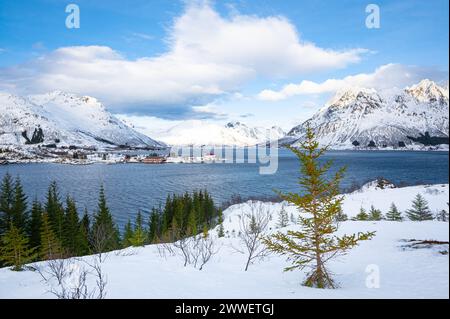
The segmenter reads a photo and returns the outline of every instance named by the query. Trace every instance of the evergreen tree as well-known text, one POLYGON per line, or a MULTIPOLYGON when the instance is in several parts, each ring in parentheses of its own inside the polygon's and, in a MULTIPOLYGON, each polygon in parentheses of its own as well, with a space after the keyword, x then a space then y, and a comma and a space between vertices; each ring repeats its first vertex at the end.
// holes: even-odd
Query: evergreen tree
POLYGON ((289 217, 287 212, 285 209, 284 205, 283 205, 278 215, 278 220, 277 227, 280 228, 284 228, 288 226, 289 226, 289 217))
POLYGON ((82 218, 80 222, 80 233, 82 240, 80 241, 81 245, 80 249, 81 255, 85 255, 91 252, 91 248, 89 244, 91 231, 90 233, 90 219, 86 207, 82 218))
POLYGON ((366 211, 362 206, 360 209, 360 212, 356 215, 355 220, 361 221, 365 221, 369 220, 369 216, 366 212, 366 211))
POLYGON ((68 253, 73 256, 81 256, 86 249, 85 235, 82 231, 82 228, 80 224, 78 212, 74 200, 67 196, 66 203, 66 209, 64 218, 64 222, 63 247, 68 253))
POLYGON ((207 238, 209 235, 208 225, 205 223, 203 227, 203 229, 202 234, 203 238, 207 238))
POLYGON ((377 209, 372 205, 370 210, 369 213, 369 220, 372 221, 379 221, 383 219, 384 218, 382 213, 381 211, 377 209))
POLYGON ((348 220, 348 217, 342 210, 341 208, 336 215, 335 218, 335 222, 343 222, 348 220))
POLYGON ((120 248, 120 236, 106 202, 106 199, 103 186, 101 186, 99 194, 99 200, 97 212, 94 216, 94 223, 92 227, 93 240, 97 243, 95 246, 99 246, 94 250, 103 250, 94 252, 98 253, 110 251, 120 248))
POLYGON ((122 244, 123 248, 126 248, 132 246, 132 238, 134 234, 133 235, 133 230, 130 219, 127 220, 129 221, 125 224, 124 229, 122 240, 122 244))
POLYGON ((35 199, 32 204, 30 222, 29 220, 28 230, 28 234, 31 248, 32 247, 36 247, 40 246, 40 239, 41 235, 40 235, 42 223, 42 217, 43 211, 41 203, 36 200, 38 199, 35 199))
POLYGON ((64 239, 64 209, 60 199, 58 188, 56 182, 52 182, 48 188, 47 197, 47 201, 45 206, 45 210, 48 215, 49 220, 53 231, 57 238, 59 243, 62 243, 64 239))
POLYGON ((408 218, 413 221, 418 221, 433 220, 433 216, 428 206, 428 202, 419 194, 418 193, 413 201, 412 207, 411 209, 406 211, 408 218))
POLYGON ((153 208, 151 213, 149 217, 148 234, 148 242, 151 243, 155 243, 160 235, 160 216, 161 212, 160 212, 154 208, 153 208))
POLYGON ((301 189, 299 193, 279 194, 283 199, 297 206, 300 213, 299 222, 302 227, 300 231, 289 231, 285 233, 280 232, 265 239, 265 243, 270 250, 281 255, 287 255, 293 264, 284 270, 303 269, 308 266, 312 269, 303 285, 320 288, 334 288, 335 284, 326 267, 326 263, 334 257, 345 253, 361 241, 370 239, 374 236, 373 232, 353 234, 339 237, 335 234, 337 227, 334 221, 341 208, 343 197, 339 195, 339 185, 344 173, 345 169, 338 170, 330 180, 325 179, 333 162, 319 163, 319 158, 325 153, 326 149, 320 149, 319 144, 315 139, 312 129, 308 125, 306 133, 306 140, 301 144, 300 149, 291 148, 301 162, 301 175, 299 183, 301 189))
POLYGON ((223 223, 224 223, 222 210, 219 210, 218 221, 219 225, 218 230, 218 237, 221 238, 225 236, 225 231, 223 223))
POLYGON ((12 205, 12 220, 14 224, 19 230, 23 231, 27 229, 28 219, 29 218, 27 208, 27 197, 24 192, 19 178, 16 178, 14 185, 14 199, 12 205))
POLYGON ((9 230, 10 225, 13 220, 13 214, 14 192, 14 188, 13 181, 11 176, 8 172, 4 177, 2 181, 0 192, 0 235, 4 233, 9 230))
POLYGON ((401 213, 398 209, 394 203, 392 203, 388 212, 386 215, 386 219, 390 221, 402 221, 403 219, 401 215, 401 213))
POLYGON ((436 218, 436 220, 443 222, 448 222, 449 220, 449 213, 445 210, 441 210, 441 211, 437 213, 436 218))
POLYGON ((197 218, 197 214, 194 208, 195 207, 192 207, 190 213, 189 212, 188 223, 186 233, 186 235, 190 236, 191 235, 197 235, 198 233, 197 218))
POLYGON ((145 245, 146 239, 146 230, 144 229, 143 224, 142 215, 140 211, 139 210, 137 217, 136 216, 135 226, 131 240, 130 240, 132 245, 136 247, 143 246, 145 245))
POLYGON ((60 243, 55 235, 51 226, 50 221, 48 214, 46 212, 42 214, 41 235, 40 243, 41 241, 40 250, 40 256, 41 260, 49 260, 58 259, 64 257, 63 250, 60 243))
POLYGON ((10 229, 1 237, 0 256, 0 261, 2 261, 4 265, 8 266, 12 266, 12 270, 19 271, 23 269, 23 265, 31 262, 35 260, 36 256, 35 252, 36 248, 29 248, 28 240, 24 233, 19 229, 11 222, 10 229))

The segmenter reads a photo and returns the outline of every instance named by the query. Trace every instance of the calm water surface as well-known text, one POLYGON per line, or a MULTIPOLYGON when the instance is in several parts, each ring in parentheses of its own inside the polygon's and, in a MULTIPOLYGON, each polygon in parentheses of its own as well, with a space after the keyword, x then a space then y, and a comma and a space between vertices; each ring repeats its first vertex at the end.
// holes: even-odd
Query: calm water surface
MULTIPOLYGON (((0 179, 8 172, 14 176, 20 176, 26 192, 30 198, 44 199, 48 185, 53 180, 58 183, 62 196, 69 194, 75 198, 81 211, 86 207, 91 211, 96 206, 99 186, 104 183, 110 208, 119 224, 123 224, 129 217, 133 218, 138 210, 148 213, 151 207, 161 205, 169 193, 180 193, 197 189, 207 189, 218 203, 228 200, 234 194, 238 194, 245 198, 249 196, 274 196, 273 188, 285 191, 296 191, 298 187, 296 183, 299 176, 299 167, 297 158, 288 150, 280 150, 278 172, 273 175, 260 175, 258 164, 171 164, 159 165, 129 164, 107 165, 102 164, 88 165, 38 164, 24 164, 0 166, 0 179)), ((398 183, 403 182, 408 184, 425 183, 448 183, 449 165, 449 152, 357 151, 330 151, 323 159, 333 159, 336 167, 347 165, 347 172, 341 187, 348 187, 354 182, 361 183, 382 176, 398 183)))

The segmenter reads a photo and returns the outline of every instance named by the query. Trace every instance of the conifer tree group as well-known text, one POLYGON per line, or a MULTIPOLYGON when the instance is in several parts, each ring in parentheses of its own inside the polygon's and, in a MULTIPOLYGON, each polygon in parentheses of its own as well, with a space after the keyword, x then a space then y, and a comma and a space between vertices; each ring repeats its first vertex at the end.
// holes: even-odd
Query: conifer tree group
POLYGON ((28 209, 28 199, 24 192, 20 179, 14 179, 7 173, 1 182, 0 191, 0 267, 9 266, 14 270, 21 270, 26 263, 41 260, 49 260, 86 255, 92 253, 102 253, 131 246, 142 246, 146 244, 161 242, 170 242, 182 237, 195 235, 201 232, 207 233, 209 228, 223 221, 222 213, 215 206, 212 198, 207 191, 197 191, 192 194, 186 193, 180 196, 176 195, 168 196, 164 209, 153 208, 147 222, 139 211, 133 224, 130 221, 125 225, 122 236, 108 206, 104 188, 100 187, 97 207, 91 217, 86 208, 81 216, 74 199, 68 196, 62 202, 57 185, 54 181, 49 186, 45 200, 42 204, 35 198, 28 209))

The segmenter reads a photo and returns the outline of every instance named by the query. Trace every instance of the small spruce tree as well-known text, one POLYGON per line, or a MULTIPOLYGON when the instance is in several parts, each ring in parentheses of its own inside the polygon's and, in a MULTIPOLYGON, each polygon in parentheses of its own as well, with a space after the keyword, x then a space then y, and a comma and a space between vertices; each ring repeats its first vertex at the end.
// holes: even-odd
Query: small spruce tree
POLYGON ((223 223, 224 223, 222 210, 219 210, 218 214, 218 225, 219 223, 218 230, 218 237, 221 238, 225 236, 225 231, 223 223))
POLYGON ((93 240, 97 242, 95 246, 97 246, 96 250, 103 250, 101 251, 95 251, 95 253, 101 253, 111 251, 120 248, 120 235, 114 222, 106 202, 106 198, 103 186, 101 186, 99 194, 99 199, 97 212, 94 216, 94 222, 92 226, 92 234, 93 240))
POLYGON ((18 271, 23 270, 23 265, 27 264, 35 260, 36 256, 35 252, 36 248, 29 248, 28 240, 24 233, 19 229, 11 222, 10 228, 1 238, 0 255, 0 259, 4 265, 8 266, 12 266, 11 270, 18 271))
POLYGON ((125 248, 132 246, 132 242, 131 242, 133 235, 133 230, 132 225, 130 219, 127 220, 129 221, 125 224, 122 239, 122 247, 125 248))
POLYGON ((29 218, 27 208, 27 197, 24 192, 20 179, 16 178, 14 185, 14 199, 12 205, 12 220, 14 224, 18 229, 22 231, 26 230, 27 226, 29 222, 29 218))
POLYGON ((13 208, 12 210, 14 199, 14 184, 11 176, 8 172, 4 177, 0 189, 0 237, 4 233, 9 230, 11 222, 13 221, 13 208))
POLYGON ((343 222, 348 220, 348 215, 343 212, 342 207, 338 212, 335 217, 335 221, 338 222, 343 222))
POLYGON ((300 213, 299 222, 302 227, 300 231, 289 231, 285 233, 279 232, 265 239, 265 243, 270 250, 281 255, 287 255, 292 264, 284 270, 302 269, 307 268, 311 269, 303 284, 310 287, 325 288, 335 288, 336 285, 326 266, 328 262, 337 256, 344 254, 353 247, 357 246, 360 241, 369 240, 374 236, 374 232, 361 233, 337 237, 336 232, 338 227, 334 221, 341 208, 343 197, 339 195, 339 185, 344 173, 344 168, 337 171, 329 181, 326 176, 332 165, 331 161, 321 164, 318 159, 326 152, 326 148, 321 150, 312 130, 308 125, 305 141, 300 145, 300 149, 291 148, 301 162, 301 176, 299 180, 301 191, 297 193, 279 194, 283 199, 295 205, 300 213))
POLYGON ((142 213, 139 211, 136 218, 135 225, 132 238, 130 239, 131 245, 137 247, 141 246, 144 246, 146 242, 146 231, 143 226, 142 213))
POLYGON ((39 255, 42 260, 51 260, 58 259, 63 257, 63 250, 60 243, 57 238, 51 226, 49 216, 45 211, 42 216, 41 233, 41 237, 40 242, 41 242, 39 255))
POLYGON ((35 199, 32 204, 31 210, 31 214, 29 224, 27 228, 28 232, 28 235, 31 247, 36 247, 40 246, 40 234, 42 223, 42 216, 43 212, 42 205, 35 199))
POLYGON ((369 218, 369 216, 366 211, 362 206, 360 209, 360 212, 356 215, 355 220, 362 221, 367 221, 369 218))
POLYGON ((408 218, 412 221, 418 221, 433 220, 433 216, 428 206, 428 202, 424 199, 422 195, 418 194, 417 194, 412 204, 412 208, 406 211, 408 218))
POLYGON ((284 228, 288 226, 289 226, 289 216, 286 210, 284 205, 282 205, 281 209, 278 215, 278 219, 277 226, 279 228, 284 228))
POLYGON ((388 212, 386 215, 386 219, 390 221, 402 221, 403 219, 401 213, 398 209, 394 203, 392 203, 388 212))
POLYGON ((372 205, 370 210, 369 213, 369 220, 372 221, 379 221, 383 219, 384 218, 382 212, 378 209, 377 209, 372 205))

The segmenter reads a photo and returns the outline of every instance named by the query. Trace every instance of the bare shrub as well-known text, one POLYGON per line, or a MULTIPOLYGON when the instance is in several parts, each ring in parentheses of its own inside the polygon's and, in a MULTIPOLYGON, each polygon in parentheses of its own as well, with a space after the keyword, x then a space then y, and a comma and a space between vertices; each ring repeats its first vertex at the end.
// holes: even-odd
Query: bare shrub
POLYGON ((243 213, 239 216, 240 222, 239 220, 240 230, 238 236, 243 247, 237 248, 233 248, 239 252, 247 255, 247 259, 245 269, 246 272, 252 262, 262 259, 269 255, 269 251, 263 243, 262 240, 267 234, 268 230, 268 226, 270 219, 270 211, 262 202, 250 202, 250 213, 243 213))
POLYGON ((45 285, 49 287, 48 291, 54 295, 59 299, 104 299, 106 295, 106 287, 107 283, 106 276, 102 271, 100 254, 94 256, 93 263, 72 258, 73 259, 64 259, 50 260, 40 265, 35 268, 41 276, 45 285), (93 289, 88 286, 88 277, 94 277, 96 284, 93 289))

